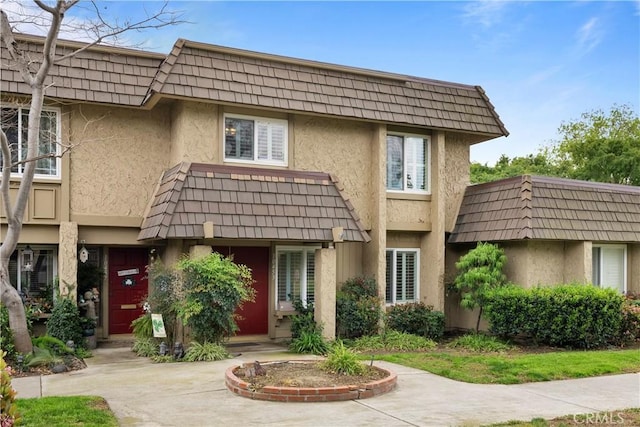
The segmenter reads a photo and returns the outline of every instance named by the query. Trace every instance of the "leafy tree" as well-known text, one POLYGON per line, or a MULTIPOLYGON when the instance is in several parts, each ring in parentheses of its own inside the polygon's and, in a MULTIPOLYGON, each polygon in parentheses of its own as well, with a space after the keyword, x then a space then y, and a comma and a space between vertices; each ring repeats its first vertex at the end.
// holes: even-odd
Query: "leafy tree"
POLYGON ((526 156, 516 157, 510 158, 503 154, 493 167, 486 164, 481 164, 476 162, 472 162, 470 168, 471 183, 482 183, 527 174, 550 176, 563 176, 563 172, 562 167, 555 162, 547 150, 543 149, 534 155, 530 154, 526 156))
MULTIPOLYGON (((0 9, 0 41, 7 52, 8 57, 1 66, 17 70, 30 90, 26 156, 18 160, 4 130, 0 127, 1 172, 0 185, 0 195, 3 210, 7 223, 7 229, 0 246, 0 300, 8 309, 10 326, 13 332, 16 351, 23 353, 31 352, 33 348, 28 330, 24 306, 16 289, 11 285, 8 270, 9 260, 17 245, 22 228, 24 214, 35 172, 35 161, 51 155, 39 155, 39 143, 41 132, 41 114, 51 68, 93 45, 105 42, 117 43, 126 32, 162 27, 178 23, 176 12, 166 10, 166 3, 155 13, 150 13, 139 21, 124 20, 122 24, 115 22, 104 16, 104 10, 94 2, 82 3, 89 5, 83 20, 70 20, 68 24, 62 24, 70 9, 79 4, 79 0, 59 0, 52 2, 35 0, 32 6, 21 4, 20 12, 10 19, 4 9, 0 9), (46 35, 39 53, 23 51, 24 45, 14 38, 14 28, 21 24, 35 26, 46 35), (90 40, 85 45, 74 50, 61 53, 56 48, 60 32, 62 28, 73 33, 76 40, 90 40), (11 170, 19 164, 25 165, 16 197, 10 199, 9 194, 11 170)), ((69 150, 71 146, 62 146, 62 154, 69 150)))
POLYGON ((618 106, 614 105, 607 114, 600 109, 583 113, 580 119, 567 122, 561 124, 558 131, 561 137, 554 150, 555 162, 565 167, 567 171, 567 176, 578 179, 632 185, 640 185, 640 117, 627 105, 618 106))
POLYGON ((255 291, 252 286, 253 281, 250 270, 245 265, 239 265, 217 253, 213 253, 205 257, 193 258, 184 258, 178 262, 178 268, 180 275, 178 286, 178 294, 183 296, 176 301, 178 317, 191 329, 195 340, 201 343, 208 342, 220 343, 223 339, 233 335, 237 330, 235 310, 245 302, 254 301, 255 291))
POLYGON ((506 284, 506 277, 503 272, 503 268, 506 262, 506 257, 503 250, 494 244, 479 242, 476 247, 460 258, 456 263, 456 267, 459 271, 454 283, 454 288, 461 293, 461 297, 460 306, 471 310, 479 307, 479 311, 476 324, 476 333, 479 329, 479 325, 485 301, 485 296, 488 291, 506 284))

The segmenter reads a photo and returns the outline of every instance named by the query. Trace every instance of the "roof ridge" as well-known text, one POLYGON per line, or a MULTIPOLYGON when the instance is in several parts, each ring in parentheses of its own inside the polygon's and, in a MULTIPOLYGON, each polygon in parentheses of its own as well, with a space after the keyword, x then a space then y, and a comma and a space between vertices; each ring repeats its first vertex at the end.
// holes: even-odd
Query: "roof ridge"
POLYGON ((162 89, 176 62, 185 44, 185 40, 179 37, 174 44, 171 51, 157 69, 156 74, 149 85, 147 92, 142 102, 142 106, 151 98, 154 92, 159 93, 162 89))
POLYGON ((521 239, 530 239, 533 237, 532 212, 532 194, 533 192, 531 176, 529 175, 523 175, 521 180, 520 193, 521 210, 520 225, 520 229, 517 236, 521 239))
POLYGON ((475 89, 480 95, 483 100, 488 106, 489 111, 496 121, 499 127, 502 131, 505 137, 509 136, 510 134, 506 127, 495 110, 495 106, 491 103, 486 93, 482 87, 476 84, 475 89))
POLYGON ((615 192, 636 193, 640 193, 640 187, 631 185, 594 181, 580 180, 567 178, 537 175, 531 175, 532 182, 536 183, 559 184, 576 187, 585 188, 613 191, 615 192))

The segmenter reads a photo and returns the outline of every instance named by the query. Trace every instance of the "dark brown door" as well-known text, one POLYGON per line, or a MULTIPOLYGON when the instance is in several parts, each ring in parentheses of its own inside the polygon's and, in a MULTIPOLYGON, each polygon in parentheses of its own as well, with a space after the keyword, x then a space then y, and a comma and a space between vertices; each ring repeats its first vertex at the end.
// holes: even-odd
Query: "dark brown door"
POLYGON ((126 334, 131 333, 131 322, 137 318, 143 313, 142 304, 148 293, 148 282, 145 268, 148 263, 148 248, 110 248, 108 265, 109 275, 109 334, 126 334))
POLYGON ((269 247, 213 247, 213 250, 220 253, 225 256, 232 256, 235 263, 245 265, 251 269, 254 282, 253 286, 256 292, 255 302, 245 303, 243 307, 236 312, 242 318, 237 322, 239 327, 238 335, 255 335, 268 333, 268 295, 269 261, 269 247))

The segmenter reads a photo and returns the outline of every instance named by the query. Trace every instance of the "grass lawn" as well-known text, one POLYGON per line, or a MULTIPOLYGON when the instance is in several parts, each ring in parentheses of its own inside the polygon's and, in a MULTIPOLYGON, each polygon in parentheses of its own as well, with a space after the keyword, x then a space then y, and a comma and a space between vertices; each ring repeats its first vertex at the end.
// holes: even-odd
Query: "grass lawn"
MULTIPOLYGON (((640 371, 640 353, 637 348, 628 350, 566 351, 535 353, 506 352, 502 353, 472 353, 461 351, 439 351, 415 353, 392 353, 375 355, 375 359, 391 362, 419 369, 452 379, 471 383, 496 384, 511 384, 590 377, 595 376, 636 372, 640 371)), ((363 356, 366 360, 372 356, 363 356)))
POLYGON ((86 427, 99 426, 118 427, 118 422, 103 398, 94 396, 59 396, 15 400, 22 419, 21 426, 34 427, 67 427, 71 426, 86 427))

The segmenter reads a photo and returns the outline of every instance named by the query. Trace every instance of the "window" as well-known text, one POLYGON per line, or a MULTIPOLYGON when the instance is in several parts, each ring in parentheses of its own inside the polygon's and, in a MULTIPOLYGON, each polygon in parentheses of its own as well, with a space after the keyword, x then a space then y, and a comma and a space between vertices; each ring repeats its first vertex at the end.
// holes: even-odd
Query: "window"
MULTIPOLYGON (((20 160, 25 160, 27 153, 27 134, 29 109, 4 107, 0 111, 0 124, 8 139, 11 148, 13 168, 11 172, 20 176, 24 171, 25 164, 15 164, 20 160)), ((57 110, 43 108, 40 121, 40 132, 38 156, 43 156, 53 153, 59 155, 60 130, 59 115, 57 110)), ((35 174, 40 177, 59 177, 60 161, 58 157, 47 157, 39 158, 35 163, 36 168, 35 174)))
POLYGON ((409 302, 413 302, 418 300, 419 267, 419 249, 387 249, 386 254, 386 303, 391 304, 409 302))
POLYGON ((49 248, 41 248, 35 247, 20 247, 16 249, 10 258, 9 265, 9 275, 11 283, 24 295, 30 297, 42 297, 49 292, 53 293, 54 279, 57 274, 57 261, 55 249, 49 248), (28 257, 32 260, 31 264, 26 264, 24 254, 25 250, 29 250, 33 253, 28 257))
POLYGON ((420 136, 391 134, 387 136, 387 190, 392 191, 399 191, 421 193, 429 193, 429 173, 428 169, 430 145, 428 137, 420 136))
POLYGON ((622 293, 626 292, 626 245, 594 245, 592 249, 592 281, 594 285, 601 287, 613 288, 622 293))
POLYGON ((276 165, 287 165, 287 138, 288 128, 287 121, 283 120, 237 116, 225 116, 225 161, 249 162, 276 165))
POLYGON ((304 304, 314 302, 314 296, 315 253, 316 247, 310 248, 282 248, 277 250, 277 266, 276 270, 277 282, 277 310, 293 310, 293 302, 297 300, 302 300, 304 304))

